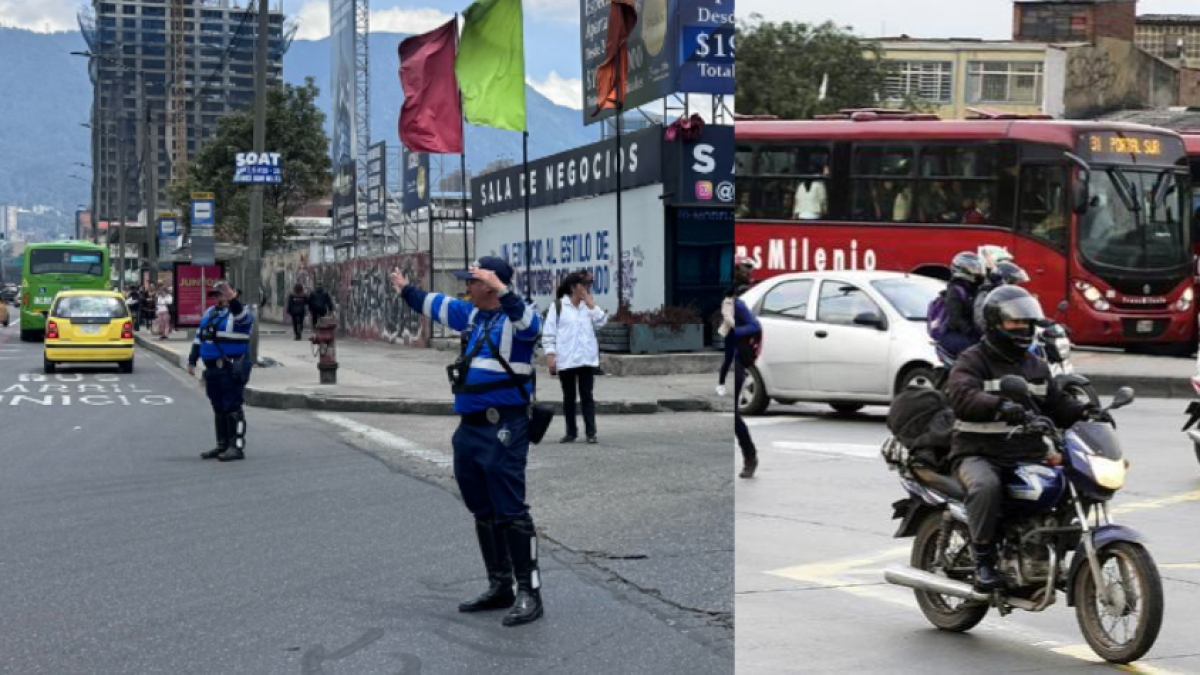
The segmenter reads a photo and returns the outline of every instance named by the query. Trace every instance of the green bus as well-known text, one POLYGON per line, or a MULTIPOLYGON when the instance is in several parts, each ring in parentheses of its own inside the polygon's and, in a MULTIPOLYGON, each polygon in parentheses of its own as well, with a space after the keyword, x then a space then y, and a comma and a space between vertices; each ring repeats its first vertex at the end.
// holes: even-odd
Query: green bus
POLYGON ((85 241, 59 241, 48 243, 29 243, 24 252, 21 287, 20 336, 22 341, 38 341, 44 337, 46 317, 54 297, 62 290, 108 290, 111 286, 109 253, 105 247, 85 241))

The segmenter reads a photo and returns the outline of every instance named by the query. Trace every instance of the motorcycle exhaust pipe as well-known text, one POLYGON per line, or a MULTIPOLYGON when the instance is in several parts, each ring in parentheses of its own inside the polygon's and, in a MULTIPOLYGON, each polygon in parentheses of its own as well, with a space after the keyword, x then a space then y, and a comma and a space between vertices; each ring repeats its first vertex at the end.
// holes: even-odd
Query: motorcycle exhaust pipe
POLYGON ((887 582, 921 591, 954 597, 966 600, 988 603, 990 595, 978 592, 969 584, 908 566, 892 566, 885 570, 884 577, 887 582))

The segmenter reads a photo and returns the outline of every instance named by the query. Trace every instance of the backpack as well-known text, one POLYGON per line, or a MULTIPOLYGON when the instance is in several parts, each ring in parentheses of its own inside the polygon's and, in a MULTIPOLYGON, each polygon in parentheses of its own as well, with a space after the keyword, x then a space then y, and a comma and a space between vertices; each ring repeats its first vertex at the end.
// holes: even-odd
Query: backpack
POLYGON ((946 294, 948 290, 953 289, 965 303, 966 299, 966 291, 956 284, 948 284, 947 289, 940 292, 930 303, 927 310, 927 332, 935 341, 939 341, 946 335, 949 322, 948 311, 946 305, 946 294))
POLYGON ((953 411, 945 395, 939 390, 926 387, 910 387, 896 395, 889 409, 886 426, 896 439, 909 449, 912 459, 936 470, 944 470, 946 460, 951 448, 951 438, 954 421, 953 411))

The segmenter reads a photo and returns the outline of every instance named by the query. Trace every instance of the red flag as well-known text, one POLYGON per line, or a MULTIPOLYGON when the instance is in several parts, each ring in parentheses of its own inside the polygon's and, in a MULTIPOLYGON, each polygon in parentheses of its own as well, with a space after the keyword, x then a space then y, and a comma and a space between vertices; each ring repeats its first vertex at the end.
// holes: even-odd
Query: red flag
POLYGON ((610 10, 606 38, 606 58, 597 68, 596 74, 597 90, 597 108, 592 115, 594 117, 607 108, 623 109, 626 95, 629 57, 628 50, 628 40, 637 22, 637 13, 633 0, 610 0, 610 10))
POLYGON ((412 152, 455 154, 463 153, 462 111, 454 69, 456 52, 457 24, 454 20, 430 32, 402 40, 398 49, 401 64, 399 74, 405 98, 399 118, 399 134, 401 142, 412 152))

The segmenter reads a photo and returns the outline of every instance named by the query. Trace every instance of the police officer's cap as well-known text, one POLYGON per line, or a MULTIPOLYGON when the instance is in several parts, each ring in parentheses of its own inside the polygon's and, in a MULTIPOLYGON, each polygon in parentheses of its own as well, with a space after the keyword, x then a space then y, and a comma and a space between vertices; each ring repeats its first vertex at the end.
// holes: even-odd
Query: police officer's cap
MULTIPOLYGON (((474 262, 471 267, 489 270, 495 273, 500 282, 506 285, 510 285, 513 274, 513 269, 506 261, 501 258, 493 256, 484 256, 474 262)), ((451 273, 457 278, 461 280, 469 280, 474 278, 469 270, 460 270, 451 273)))

